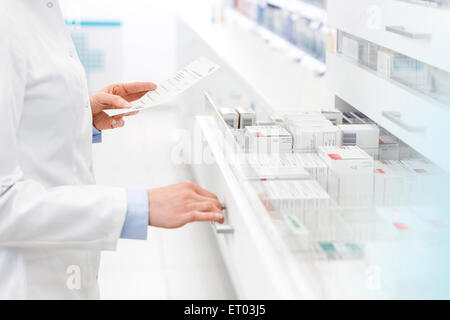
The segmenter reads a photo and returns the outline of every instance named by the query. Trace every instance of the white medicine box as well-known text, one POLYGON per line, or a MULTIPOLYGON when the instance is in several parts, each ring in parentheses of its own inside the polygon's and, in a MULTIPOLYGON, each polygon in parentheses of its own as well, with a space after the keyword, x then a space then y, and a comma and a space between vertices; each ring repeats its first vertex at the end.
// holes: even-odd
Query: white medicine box
POLYGON ((374 166, 374 160, 367 152, 356 146, 327 146, 318 148, 318 155, 322 158, 329 168, 328 177, 328 191, 332 197, 336 199, 341 206, 368 206, 372 204, 373 192, 374 166))
POLYGON ((238 129, 239 127, 239 115, 237 111, 235 109, 231 108, 219 108, 219 112, 227 125, 234 129, 238 129))
POLYGON ((338 126, 342 133, 342 145, 351 146, 356 145, 363 149, 368 148, 379 148, 380 131, 379 127, 374 124, 351 124, 349 125, 340 125, 338 126))
POLYGON ((248 126, 255 126, 256 122, 256 114, 254 110, 243 108, 237 108, 235 109, 238 114, 239 120, 239 129, 244 129, 248 126))
POLYGON ((380 135, 379 144, 379 160, 399 160, 400 158, 400 145, 398 139, 394 136, 387 134, 383 134, 385 135, 380 135))
POLYGON ((295 153, 294 155, 297 159, 298 163, 307 171, 314 180, 318 181, 321 186, 326 190, 328 183, 328 168, 325 162, 315 153, 295 153))
POLYGON ((374 158, 378 160, 379 154, 380 128, 374 124, 350 124, 348 125, 339 125, 338 127, 341 132, 342 145, 347 146, 357 146, 365 151, 374 158))
POLYGON ((310 175, 296 156, 296 154, 290 153, 272 153, 268 154, 260 153, 252 153, 246 155, 246 159, 251 168, 258 179, 277 180, 277 179, 284 180, 297 179, 302 180, 311 178, 310 175))
POLYGON ((398 161, 388 161, 382 160, 380 161, 375 161, 374 166, 374 205, 378 207, 388 206, 386 207, 399 206, 405 206, 410 196, 410 191, 412 187, 412 179, 411 181, 412 174, 398 161))
POLYGON ((250 153, 292 153, 292 142, 293 140, 291 134, 285 129, 279 126, 251 126, 245 128, 245 150, 250 153))
POLYGON ((341 111, 337 111, 322 111, 322 113, 325 117, 325 118, 333 123, 333 125, 339 125, 343 124, 343 114, 341 111))
POLYGON ((340 145, 340 132, 338 127, 331 125, 333 124, 328 120, 317 123, 317 124, 313 121, 291 124, 288 126, 288 130, 293 134, 293 148, 294 152, 303 153, 307 153, 316 152, 318 146, 333 146, 340 145))

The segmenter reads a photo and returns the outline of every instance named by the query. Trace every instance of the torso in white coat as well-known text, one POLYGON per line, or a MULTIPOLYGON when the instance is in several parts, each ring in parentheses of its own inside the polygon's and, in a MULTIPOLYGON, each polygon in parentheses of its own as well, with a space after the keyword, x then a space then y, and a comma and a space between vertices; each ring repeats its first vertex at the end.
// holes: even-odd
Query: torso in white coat
POLYGON ((126 209, 125 190, 117 188, 105 188, 94 186, 91 151, 92 133, 92 119, 85 74, 61 15, 57 1, 39 0, 2 0, 0 14, 0 168, 0 298, 46 299, 98 298, 97 277, 100 249, 114 249, 124 220, 126 209))

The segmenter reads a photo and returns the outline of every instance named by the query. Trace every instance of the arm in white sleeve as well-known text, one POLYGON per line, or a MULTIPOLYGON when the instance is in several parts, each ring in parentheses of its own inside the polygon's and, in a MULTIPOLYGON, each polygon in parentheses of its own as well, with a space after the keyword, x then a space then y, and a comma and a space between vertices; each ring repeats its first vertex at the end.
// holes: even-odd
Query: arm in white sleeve
POLYGON ((20 43, 15 44, 14 39, 10 39, 9 35, 1 35, 0 40, 0 175, 0 246, 21 247, 36 247, 93 250, 105 250, 114 249, 121 233, 127 209, 126 189, 117 188, 108 188, 93 186, 64 186, 53 188, 46 188, 38 181, 25 179, 19 163, 17 133, 23 107, 24 95, 26 83, 26 63, 20 47, 20 43))

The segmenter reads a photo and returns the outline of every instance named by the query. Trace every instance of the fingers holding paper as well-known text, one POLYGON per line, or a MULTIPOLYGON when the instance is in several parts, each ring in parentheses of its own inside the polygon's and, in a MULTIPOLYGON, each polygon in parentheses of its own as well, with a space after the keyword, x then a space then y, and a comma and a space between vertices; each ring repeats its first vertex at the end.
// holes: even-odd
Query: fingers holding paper
POLYGON ((102 90, 105 92, 122 97, 124 99, 129 102, 135 101, 141 98, 150 91, 153 91, 157 89, 157 85, 151 82, 132 82, 134 83, 114 84, 109 86, 102 90))
POLYGON ((116 117, 111 117, 104 113, 103 110, 110 109, 126 109, 131 107, 128 101, 119 96, 111 94, 104 92, 100 92, 95 94, 90 95, 90 99, 93 121, 93 125, 99 130, 115 129, 116 128, 123 127, 125 123, 123 117, 131 115, 136 114, 136 112, 124 114, 116 117))
MULTIPOLYGON (((105 89, 107 92, 119 95, 128 101, 135 101, 133 105, 133 111, 140 111, 148 108, 157 106, 174 98, 179 94, 187 90, 204 78, 210 75, 219 69, 219 66, 203 57, 201 57, 180 70, 172 77, 161 83, 159 87, 151 83, 133 83, 129 84, 113 85, 105 89)), ((104 110, 110 117, 118 116, 127 112, 122 110, 114 110, 104 110)))
POLYGON ((125 123, 123 117, 135 115, 139 112, 135 111, 127 113, 122 113, 118 115, 109 115, 102 111, 106 110, 117 109, 124 109, 131 108, 130 102, 137 100, 144 96, 148 92, 154 90, 157 88, 156 84, 149 82, 132 82, 134 83, 114 84, 105 88, 100 92, 90 95, 90 100, 93 118, 93 125, 99 130, 115 129, 116 128, 123 127, 125 123))

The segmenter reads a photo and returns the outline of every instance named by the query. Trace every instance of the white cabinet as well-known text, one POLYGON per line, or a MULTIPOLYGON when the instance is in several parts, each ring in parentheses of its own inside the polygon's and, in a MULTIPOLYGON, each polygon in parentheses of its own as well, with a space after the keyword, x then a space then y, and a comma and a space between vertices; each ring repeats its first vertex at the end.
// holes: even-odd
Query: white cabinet
POLYGON ((363 113, 393 134, 439 165, 444 168, 450 168, 450 153, 444 152, 436 146, 446 145, 449 137, 448 125, 450 121, 450 108, 431 99, 422 94, 415 93, 410 88, 397 84, 390 80, 379 76, 376 72, 355 63, 336 53, 329 53, 327 57, 328 73, 328 84, 331 90, 339 97, 363 113))
POLYGON ((429 7, 398 0, 328 0, 328 15, 329 23, 332 27, 349 33, 372 42, 444 70, 450 73, 450 47, 449 43, 450 27, 450 10, 429 7))
MULTIPOLYGON (((416 73, 419 80, 419 72, 414 70, 413 63, 417 63, 428 72, 420 72, 420 83, 407 85, 385 72, 377 72, 377 66, 370 68, 364 62, 352 59, 340 52, 329 52, 327 58, 327 83, 335 95, 366 115, 419 152, 446 170, 450 172, 450 152, 442 152, 442 146, 446 145, 450 135, 448 128, 450 116, 450 106, 447 100, 433 94, 434 81, 431 73, 438 70, 450 79, 450 46, 448 40, 450 32, 450 10, 421 5, 406 1, 392 0, 329 0, 329 21, 332 27, 337 29, 338 34, 344 32, 350 36, 356 36, 363 50, 370 50, 372 44, 378 47, 364 60, 371 59, 370 55, 375 56, 373 64, 377 64, 376 57, 378 53, 378 68, 380 69, 380 52, 388 50, 392 58, 387 64, 391 69, 388 73, 398 67, 409 76, 416 73), (408 69, 410 61, 412 67, 408 69)), ((447 87, 449 80, 444 80, 447 87)))
MULTIPOLYGON (((267 121, 271 116, 298 110, 318 111, 322 107, 331 107, 336 96, 365 115, 395 136, 443 168, 450 171, 450 152, 443 152, 439 146, 445 146, 450 137, 446 131, 450 120, 449 107, 420 92, 399 83, 337 52, 328 52, 326 82, 312 74, 253 35, 251 30, 241 30, 234 24, 214 25, 186 14, 179 21, 179 67, 201 55, 221 64, 221 70, 180 98, 179 103, 187 126, 201 144, 194 147, 201 156, 193 160, 192 169, 199 184, 217 194, 226 206, 226 225, 234 229, 232 233, 216 233, 220 248, 239 298, 249 299, 262 298, 288 299, 367 298, 422 298, 434 296, 434 283, 422 277, 415 283, 416 277, 398 270, 414 260, 414 268, 423 275, 427 266, 419 266, 423 256, 408 250, 431 240, 421 241, 423 234, 406 231, 405 225, 390 216, 405 211, 408 218, 417 215, 421 223, 436 222, 434 216, 426 217, 423 208, 413 208, 420 212, 410 213, 410 208, 380 208, 374 208, 369 194, 367 204, 353 208, 343 208, 334 202, 324 212, 308 208, 304 221, 289 220, 289 215, 269 203, 263 182, 246 173, 246 162, 241 162, 238 142, 232 137, 235 132, 223 125, 217 113, 211 114, 205 104, 205 92, 210 94, 220 107, 255 106, 258 121, 267 121), (298 232, 299 225, 307 231, 298 232)), ((337 29, 448 71, 450 64, 442 58, 450 53, 441 40, 445 35, 434 25, 438 24, 444 31, 449 29, 449 11, 426 7, 395 0, 329 0, 329 21, 337 29), (380 14, 379 28, 372 29, 367 18, 374 10, 380 14), (424 18, 424 23, 414 23, 424 18)), ((403 185, 394 181, 392 190, 403 185)), ((436 232, 438 238, 443 234, 442 230, 436 232)), ((440 272, 435 279, 442 279, 440 272)))

